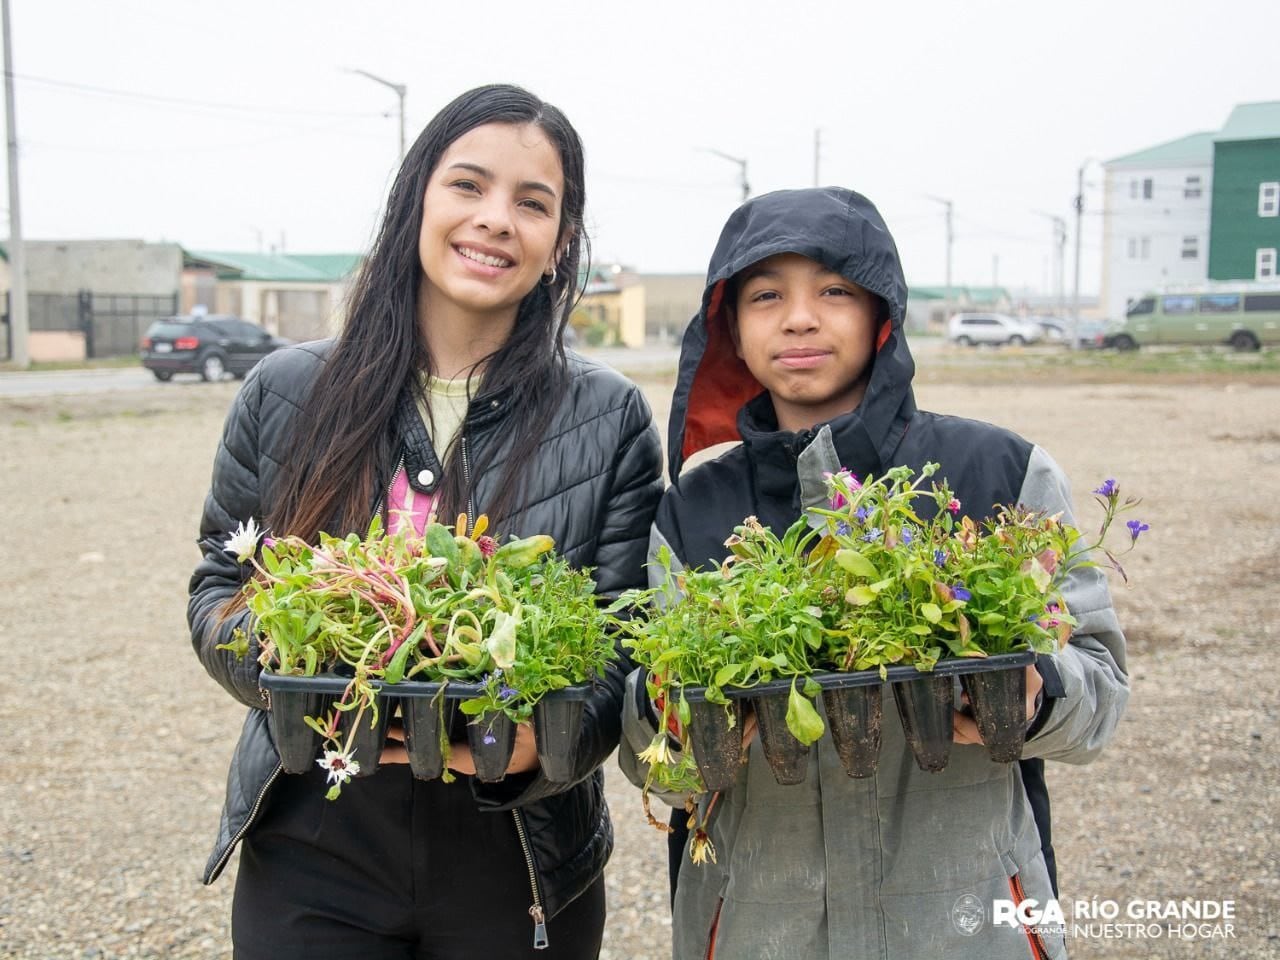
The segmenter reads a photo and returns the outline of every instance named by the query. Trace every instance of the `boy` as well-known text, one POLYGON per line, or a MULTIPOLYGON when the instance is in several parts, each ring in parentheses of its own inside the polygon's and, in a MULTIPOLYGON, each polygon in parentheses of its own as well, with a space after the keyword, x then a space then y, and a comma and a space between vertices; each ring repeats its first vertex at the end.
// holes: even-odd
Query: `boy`
MULTIPOLYGON (((971 720, 957 712, 951 762, 941 774, 920 772, 909 754, 895 710, 884 710, 879 772, 866 780, 846 777, 827 738, 815 744, 803 785, 777 786, 756 744, 709 822, 718 862, 695 865, 683 856, 672 917, 676 958, 808 958, 1063 957, 1061 933, 991 924, 992 901, 1034 899, 1041 905, 1053 897, 1042 759, 1089 762, 1112 736, 1128 696, 1123 640, 1100 571, 1074 571, 1064 593, 1079 623, 1068 647, 1028 668, 1028 738, 1022 764, 990 762, 971 720)), ((996 505, 1017 503, 1071 518, 1067 480, 1045 451, 1000 427, 917 410, 910 385, 914 368, 903 330, 906 288, 894 241, 871 202, 839 188, 775 192, 747 202, 730 217, 712 259, 702 309, 685 334, 669 429, 670 487, 661 502, 651 539, 651 555, 664 543, 685 567, 706 567, 725 558, 724 540, 748 514, 779 532, 827 496, 822 474, 846 468, 861 476, 935 460, 968 514, 982 520, 996 505), (699 450, 734 439, 742 445, 680 476, 682 462, 699 450)), ((624 704, 623 771, 639 785, 647 772, 636 758, 656 731, 640 671, 634 672, 624 704)))

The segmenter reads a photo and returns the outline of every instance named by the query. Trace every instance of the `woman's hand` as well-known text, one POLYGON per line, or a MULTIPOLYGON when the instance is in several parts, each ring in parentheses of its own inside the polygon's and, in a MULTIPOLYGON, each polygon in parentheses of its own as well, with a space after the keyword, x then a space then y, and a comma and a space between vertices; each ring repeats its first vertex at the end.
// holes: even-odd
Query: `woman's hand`
MULTIPOLYGON (((953 741, 962 744, 973 744, 980 745, 984 743, 976 723, 971 714, 958 711, 953 711, 953 741)), ((1043 678, 1033 665, 1029 665, 1025 668, 1026 674, 1026 718, 1028 725, 1035 716, 1037 701, 1043 686, 1043 678)), ((966 706, 968 703, 967 694, 962 696, 966 706)))
MULTIPOLYGON (((538 768, 539 764, 534 733, 531 723, 521 723, 516 725, 516 734, 512 757, 506 771, 507 774, 527 772, 538 768)), ((408 755, 405 747, 403 725, 398 721, 393 721, 388 728, 388 741, 395 741, 384 746, 380 759, 381 763, 408 763, 408 755)), ((468 743, 464 741, 451 744, 448 767, 455 772, 467 775, 475 775, 475 766, 468 743)))

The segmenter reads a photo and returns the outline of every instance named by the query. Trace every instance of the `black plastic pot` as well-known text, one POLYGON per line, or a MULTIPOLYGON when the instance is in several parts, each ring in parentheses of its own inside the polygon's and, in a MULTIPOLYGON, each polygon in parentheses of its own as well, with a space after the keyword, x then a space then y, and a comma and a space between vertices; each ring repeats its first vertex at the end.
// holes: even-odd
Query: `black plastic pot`
POLYGON ((1026 672, 1022 667, 967 674, 960 676, 963 689, 968 695, 973 714, 989 756, 995 762, 1008 763, 1020 758, 1025 741, 1026 725, 1026 672))
POLYGON ((823 702, 832 739, 841 763, 847 775, 852 778, 865 778, 874 774, 877 769, 881 738, 882 702, 882 686, 878 684, 827 689, 823 690, 823 702))
POLYGON ((334 697, 326 693, 304 689, 272 689, 268 687, 270 696, 270 726, 284 771, 289 774, 303 774, 315 769, 320 740, 319 734, 301 719, 309 715, 323 720, 334 697))
POLYGON ((807 775, 809 763, 809 746, 796 739, 786 724, 786 718, 790 691, 788 686, 787 692, 754 698, 752 702, 763 752, 775 779, 779 785, 795 785, 803 782, 807 775))
POLYGON ((382 749, 386 741, 387 731, 395 706, 395 700, 383 694, 377 698, 377 720, 373 719, 373 706, 368 707, 361 713, 358 708, 339 713, 339 743, 349 744, 352 757, 359 765, 358 777, 368 777, 378 771, 382 749))
POLYGON ((407 752, 412 773, 417 779, 430 780, 438 778, 443 774, 445 763, 443 744, 452 739, 451 732, 456 717, 460 716, 457 707, 457 701, 438 694, 432 697, 414 697, 401 700, 407 752))
POLYGON ((579 686, 567 688, 545 696, 534 705, 533 724, 539 761, 544 775, 548 780, 558 783, 572 782, 576 764, 577 747, 581 729, 585 700, 592 688, 588 683, 579 686))
POLYGON ((468 741, 476 771, 476 777, 482 782, 491 783, 500 781, 504 778, 513 753, 515 738, 515 724, 504 713, 492 713, 475 718, 467 726, 468 741))
POLYGON ((915 678, 894 683, 892 688, 907 742, 919 767, 926 772, 939 772, 948 765, 953 732, 953 688, 951 676, 925 673, 915 678))
POLYGON ((691 714, 688 731, 695 760, 705 787, 709 792, 729 789, 735 782, 742 759, 742 708, 740 702, 734 701, 728 709, 722 705, 708 702, 698 697, 691 687, 685 691, 691 714), (735 721, 732 727, 728 726, 730 713, 734 716, 735 721))

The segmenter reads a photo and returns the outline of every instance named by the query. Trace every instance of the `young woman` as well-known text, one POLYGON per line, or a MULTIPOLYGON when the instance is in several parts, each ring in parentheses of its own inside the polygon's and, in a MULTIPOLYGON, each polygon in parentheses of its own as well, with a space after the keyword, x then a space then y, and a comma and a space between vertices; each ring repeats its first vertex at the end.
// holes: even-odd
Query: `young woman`
POLYGON ((240 521, 258 517, 275 535, 362 530, 380 509, 395 523, 484 512, 501 535, 550 534, 571 564, 593 568, 599 593, 609 595, 640 584, 650 523, 661 491, 660 445, 646 402, 635 386, 605 367, 565 352, 560 342, 585 249, 582 143, 560 110, 513 86, 488 86, 465 93, 434 117, 412 147, 394 183, 378 238, 356 281, 346 324, 339 338, 276 351, 251 372, 228 415, 200 528, 201 561, 192 579, 189 612, 193 643, 207 671, 250 710, 232 763, 220 833, 204 879, 213 882, 239 842, 242 846, 231 925, 237 959, 523 956, 596 957, 604 923, 603 867, 613 845, 599 765, 618 742, 622 674, 612 670, 588 706, 573 785, 553 784, 540 775, 531 732, 522 727, 507 778, 495 785, 477 782, 465 745, 454 746, 452 765, 461 775, 453 784, 412 778, 402 746, 388 744, 377 775, 348 782, 338 803, 324 800, 324 770, 296 777, 282 774, 258 683, 257 640, 243 660, 216 648, 238 627, 253 631, 246 610, 236 607, 243 572, 223 546, 240 521))

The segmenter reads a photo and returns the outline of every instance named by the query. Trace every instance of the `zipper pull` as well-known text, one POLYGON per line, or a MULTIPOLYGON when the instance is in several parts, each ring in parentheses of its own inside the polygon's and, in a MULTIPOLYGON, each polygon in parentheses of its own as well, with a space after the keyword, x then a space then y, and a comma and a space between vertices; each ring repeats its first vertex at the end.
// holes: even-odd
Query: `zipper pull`
POLYGON ((540 905, 536 904, 529 908, 529 913, 533 919, 535 924, 533 946, 535 950, 545 949, 549 946, 544 913, 540 905))

